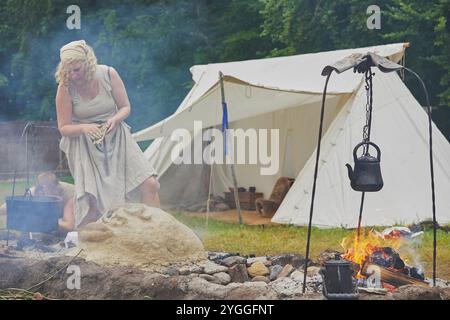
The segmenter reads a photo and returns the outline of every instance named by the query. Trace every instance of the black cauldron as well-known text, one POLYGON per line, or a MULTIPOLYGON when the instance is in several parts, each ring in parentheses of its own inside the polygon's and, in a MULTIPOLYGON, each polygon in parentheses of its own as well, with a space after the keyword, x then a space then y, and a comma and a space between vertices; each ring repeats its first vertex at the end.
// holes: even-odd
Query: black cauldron
POLYGON ((7 228, 10 229, 25 232, 41 232, 45 233, 57 230, 58 226, 58 219, 62 217, 63 213, 63 201, 61 197, 55 196, 32 196, 27 194, 23 196, 10 196, 6 198, 7 214, 7 228))

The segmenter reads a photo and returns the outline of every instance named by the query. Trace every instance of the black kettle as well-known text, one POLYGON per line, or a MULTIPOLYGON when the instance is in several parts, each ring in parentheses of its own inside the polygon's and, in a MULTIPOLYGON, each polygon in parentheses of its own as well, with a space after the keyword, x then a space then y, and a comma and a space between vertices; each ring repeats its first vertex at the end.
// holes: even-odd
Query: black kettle
POLYGON ((381 173, 380 164, 381 152, 379 147, 375 143, 371 142, 362 142, 355 146, 353 152, 353 156, 355 165, 353 170, 350 164, 346 164, 348 171, 349 178, 351 182, 351 187, 356 191, 369 192, 373 192, 381 190, 383 186, 383 181, 381 173), (365 145, 372 146, 376 149, 378 154, 377 157, 371 156, 368 152, 357 159, 357 151, 360 147, 365 145))

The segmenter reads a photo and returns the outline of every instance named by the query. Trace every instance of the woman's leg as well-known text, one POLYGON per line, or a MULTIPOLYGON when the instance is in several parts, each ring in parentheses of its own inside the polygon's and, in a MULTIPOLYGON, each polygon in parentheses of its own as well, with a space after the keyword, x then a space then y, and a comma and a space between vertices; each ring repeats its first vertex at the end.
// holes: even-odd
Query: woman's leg
POLYGON ((82 227, 90 223, 98 221, 101 216, 101 214, 98 208, 96 199, 92 194, 86 193, 87 198, 88 196, 89 206, 89 210, 87 214, 79 225, 78 228, 82 227))
POLYGON ((142 203, 152 207, 156 207, 159 208, 160 206, 160 202, 158 192, 160 186, 159 183, 154 176, 147 178, 139 187, 139 188, 141 195, 141 199, 142 203))
POLYGON ((64 209, 63 217, 58 220, 59 228, 61 231, 65 232, 69 232, 74 230, 75 226, 75 222, 74 203, 74 198, 72 198, 65 204, 64 209))

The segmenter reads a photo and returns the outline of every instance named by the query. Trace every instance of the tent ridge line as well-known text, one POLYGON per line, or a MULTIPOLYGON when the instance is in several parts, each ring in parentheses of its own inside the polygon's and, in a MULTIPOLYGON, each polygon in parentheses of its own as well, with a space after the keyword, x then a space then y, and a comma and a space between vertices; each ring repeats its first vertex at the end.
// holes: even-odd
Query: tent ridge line
MULTIPOLYGON (((229 82, 234 83, 251 86, 251 87, 260 88, 268 90, 278 91, 292 93, 308 94, 317 95, 322 95, 322 93, 317 91, 299 90, 289 89, 291 90, 285 89, 281 89, 277 87, 272 87, 255 84, 247 81, 245 81, 235 77, 227 75, 224 75, 224 81, 228 81, 229 82)), ((336 92, 331 92, 328 94, 333 95, 338 95, 352 93, 355 91, 353 90, 354 91, 336 92)), ((211 87, 211 88, 206 91, 205 94, 214 89, 214 87, 220 82, 215 82, 211 87)), ((196 102, 199 100, 195 101, 196 102)))

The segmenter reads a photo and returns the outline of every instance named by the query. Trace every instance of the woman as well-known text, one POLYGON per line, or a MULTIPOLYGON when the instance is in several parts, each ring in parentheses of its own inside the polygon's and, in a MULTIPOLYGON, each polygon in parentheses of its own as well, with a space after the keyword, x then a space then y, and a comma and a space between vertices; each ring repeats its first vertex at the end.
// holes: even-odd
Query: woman
POLYGON ((68 43, 60 49, 60 61, 55 75, 58 86, 56 97, 56 106, 59 131, 63 137, 59 146, 67 156, 69 167, 75 182, 76 197, 74 203, 74 222, 72 227, 76 228, 96 220, 111 207, 123 203, 127 200, 136 201, 136 196, 140 196, 140 201, 147 205, 155 207, 160 207, 158 192, 159 186, 156 172, 148 162, 137 144, 132 138, 127 124, 123 121, 130 113, 131 108, 123 81, 115 69, 105 65, 98 65, 94 52, 83 40, 68 43))

